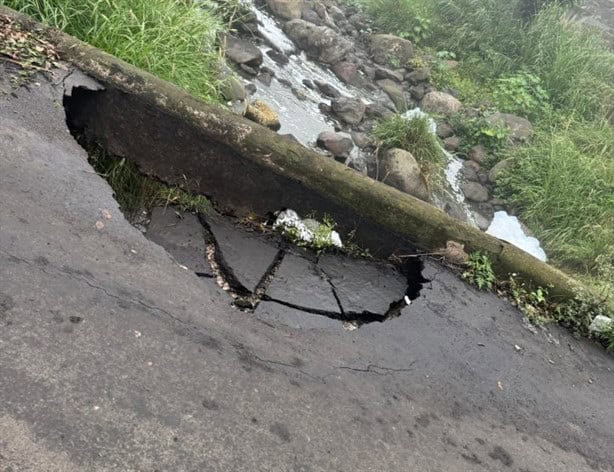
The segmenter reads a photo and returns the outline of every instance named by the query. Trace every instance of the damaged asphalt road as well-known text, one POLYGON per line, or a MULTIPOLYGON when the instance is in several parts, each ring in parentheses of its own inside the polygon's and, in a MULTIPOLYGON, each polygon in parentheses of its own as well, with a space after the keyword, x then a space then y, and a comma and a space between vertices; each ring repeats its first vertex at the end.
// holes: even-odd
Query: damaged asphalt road
POLYGON ((516 471, 614 471, 614 360, 599 347, 556 328, 534 334, 523 326, 519 312, 492 295, 475 291, 442 267, 427 262, 423 275, 427 279, 420 296, 396 318, 346 332, 339 321, 264 301, 253 314, 236 310, 213 278, 197 276, 181 267, 162 247, 148 240, 124 219, 107 183, 90 168, 85 152, 68 133, 62 106, 63 80, 68 71, 59 71, 49 80, 41 76, 27 86, 12 90, 9 71, 0 67, 0 471, 516 471))

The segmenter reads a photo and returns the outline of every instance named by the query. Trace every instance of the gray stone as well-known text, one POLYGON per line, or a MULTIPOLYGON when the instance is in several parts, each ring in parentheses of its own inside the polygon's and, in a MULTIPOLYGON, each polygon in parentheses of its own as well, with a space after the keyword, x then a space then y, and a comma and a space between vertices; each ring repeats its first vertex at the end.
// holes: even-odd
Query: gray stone
POLYGON ((486 148, 482 145, 477 145, 470 148, 468 152, 467 157, 471 160, 481 165, 483 165, 488 158, 489 157, 486 148))
POLYGON ((468 160, 463 162, 463 165, 461 169, 462 174, 465 180, 477 182, 479 181, 478 173, 481 168, 479 164, 474 161, 468 160))
POLYGON ((214 275, 206 258, 204 230, 196 215, 177 210, 171 206, 167 207, 157 207, 152 210, 150 221, 145 236, 151 241, 160 245, 179 263, 192 271, 209 275, 214 275))
POLYGON ((313 82, 317 87, 322 94, 329 97, 333 98, 337 98, 341 96, 341 93, 333 86, 327 83, 314 79, 313 82))
POLYGON ((376 34, 371 36, 370 52, 372 57, 375 62, 381 65, 387 65, 404 66, 414 56, 414 49, 411 41, 387 34, 376 34))
POLYGON ((299 48, 305 51, 308 56, 326 64, 333 64, 341 61, 352 48, 352 44, 347 40, 328 27, 324 26, 318 26, 300 19, 296 19, 286 23, 283 28, 285 32, 299 48))
POLYGON ((334 313, 341 315, 341 311, 333 293, 332 287, 313 262, 293 254, 286 254, 266 293, 267 298, 280 301, 295 307, 334 313))
POLYGON ((462 107, 462 103, 457 99, 451 95, 443 92, 433 91, 426 94, 422 100, 421 105, 422 110, 429 113, 437 113, 445 115, 451 115, 459 112, 462 107))
POLYGON ((403 91, 402 87, 393 81, 389 79, 383 79, 377 81, 377 83, 393 102, 397 111, 401 113, 407 110, 407 101, 403 91))
POLYGON ((325 131, 319 134, 316 142, 318 146, 330 151, 335 157, 348 157, 354 146, 352 139, 348 135, 340 133, 336 133, 328 131, 325 131))
POLYGON ((513 167, 514 162, 512 158, 508 158, 499 162, 492 167, 488 175, 488 179, 491 183, 495 183, 499 175, 503 172, 513 167))
POLYGON ((447 151, 452 152, 453 152, 457 151, 460 146, 461 142, 461 138, 457 136, 452 136, 448 137, 443 140, 444 147, 447 151))
POLYGON ((467 200, 475 202, 487 202, 489 199, 489 195, 488 191, 484 186, 479 183, 475 182, 466 182, 462 184, 461 189, 467 200))
POLYGON ((449 124, 444 121, 439 121, 441 122, 437 122, 437 136, 443 139, 447 138, 453 135, 453 129, 449 124))
POLYGON ((331 69, 336 76, 343 82, 357 87, 363 87, 366 83, 366 79, 361 74, 358 69, 357 65, 353 63, 345 61, 341 61, 331 66, 331 69))
POLYGON ((391 70, 387 68, 379 66, 376 66, 375 69, 374 78, 379 80, 382 79, 388 79, 400 83, 403 81, 404 77, 402 72, 398 71, 391 70))
POLYGON ((344 97, 340 97, 332 100, 332 110, 341 120, 348 124, 355 125, 361 122, 364 116, 366 109, 365 104, 359 99, 344 97))
POLYGON ((423 82, 428 80, 431 72, 429 68, 422 68, 413 71, 407 74, 406 78, 410 83, 414 84, 418 84, 419 82, 423 82))
POLYGON ((363 149, 371 145, 372 141, 370 137, 365 133, 357 131, 352 131, 351 136, 354 142, 358 148, 363 149))
POLYGON ((234 76, 230 76, 223 80, 222 85, 222 93, 225 99, 230 101, 245 100, 247 96, 246 90, 241 80, 234 76))
POLYGON ((380 119, 381 118, 385 118, 394 114, 392 110, 388 107, 384 105, 381 101, 376 102, 368 104, 366 107, 366 115, 370 118, 380 119))
POLYGON ((534 132, 533 127, 529 120, 515 115, 504 113, 494 113, 486 118, 486 121, 492 126, 503 126, 508 130, 510 139, 512 143, 519 143, 528 142, 532 137, 534 132))
POLYGON ((249 67, 257 67, 261 65, 263 61, 263 56, 261 51, 252 43, 228 34, 225 36, 226 42, 226 47, 225 52, 226 56, 234 62, 240 65, 245 65, 249 67))
POLYGON ((426 86, 423 84, 417 84, 419 85, 410 86, 409 91, 413 98, 417 100, 422 100, 426 93, 427 93, 426 86))
POLYGON ((328 276, 334 287, 344 312, 362 313, 366 312, 384 315, 389 309, 391 304, 404 298, 407 290, 407 280, 395 267, 389 264, 381 263, 377 264, 372 261, 361 259, 355 259, 327 254, 323 254, 318 261, 318 266, 328 276))
POLYGON ((301 18, 303 7, 303 0, 266 0, 267 5, 268 7, 274 15, 284 20, 291 20, 301 18))
POLYGON ((239 226, 233 224, 226 219, 214 216, 207 216, 206 221, 217 244, 219 252, 217 256, 224 266, 226 271, 230 270, 238 282, 248 291, 253 292, 277 256, 278 250, 276 241, 270 241, 239 226))
POLYGON ((418 163, 410 152, 400 149, 390 149, 383 154, 381 161, 382 182, 425 201, 429 200, 430 194, 427 182, 418 163))

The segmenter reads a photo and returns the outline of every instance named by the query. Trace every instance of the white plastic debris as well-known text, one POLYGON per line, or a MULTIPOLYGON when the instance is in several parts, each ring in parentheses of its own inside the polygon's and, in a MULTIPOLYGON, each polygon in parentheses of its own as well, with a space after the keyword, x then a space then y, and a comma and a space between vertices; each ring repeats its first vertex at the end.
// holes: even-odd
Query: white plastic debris
MULTIPOLYGON (((302 220, 294 210, 287 209, 278 213, 276 221, 273 226, 274 229, 282 228, 287 229, 294 228, 296 232, 296 237, 301 240, 308 243, 313 242, 316 236, 316 233, 321 224, 317 221, 313 219, 308 219, 302 220)), ((334 229, 330 234, 330 238, 331 244, 342 249, 343 245, 340 236, 334 229)))
POLYGON ((602 315, 597 315, 593 320, 589 328, 592 333, 601 334, 613 328, 614 326, 614 320, 606 316, 602 315))

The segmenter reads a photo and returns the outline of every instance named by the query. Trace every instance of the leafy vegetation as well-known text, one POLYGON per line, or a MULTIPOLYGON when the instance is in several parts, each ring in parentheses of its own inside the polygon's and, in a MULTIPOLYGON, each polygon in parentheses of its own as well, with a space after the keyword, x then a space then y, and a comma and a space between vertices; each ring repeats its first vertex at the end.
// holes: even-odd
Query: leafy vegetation
POLYGON ((90 161, 96 172, 106 179, 113 190, 115 197, 126 217, 132 221, 143 211, 148 211, 157 206, 165 206, 172 205, 183 211, 210 213, 213 207, 210 202, 205 196, 192 194, 177 186, 168 186, 158 181, 141 174, 135 164, 125 159, 116 158, 99 149, 94 149, 90 155, 90 161))
POLYGON ((373 129, 373 134, 383 149, 399 148, 410 152, 421 166, 423 172, 427 178, 436 176, 440 171, 444 163, 444 156, 436 136, 430 131, 429 117, 416 117, 412 119, 407 119, 400 115, 392 115, 379 121, 373 129))
MULTIPOLYGON (((531 145, 512 149, 506 153, 514 159, 514 166, 499 179, 499 193, 522 213, 524 220, 536 233, 553 259, 576 270, 595 273, 605 259, 614 261, 614 167, 612 160, 614 149, 614 129, 606 123, 580 123, 573 121, 568 121, 539 129, 531 145)), ((609 280, 614 288, 614 277, 609 280)))
POLYGON ((469 254, 469 258, 462 276, 466 280, 480 289, 480 290, 491 289, 496 281, 496 277, 492 268, 491 262, 487 255, 477 252, 469 254))
POLYGON ((19 10, 112 54, 163 79, 173 82, 206 101, 214 101, 219 99, 217 72, 219 55, 216 45, 216 39, 221 27, 216 14, 201 7, 198 2, 179 0, 3 0, 4 4, 14 9, 19 10))

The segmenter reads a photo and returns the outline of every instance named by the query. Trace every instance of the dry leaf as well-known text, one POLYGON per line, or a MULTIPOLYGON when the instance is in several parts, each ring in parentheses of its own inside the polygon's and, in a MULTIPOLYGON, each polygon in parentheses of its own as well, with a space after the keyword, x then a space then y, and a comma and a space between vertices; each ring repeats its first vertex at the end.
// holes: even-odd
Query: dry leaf
POLYGON ((106 219, 111 219, 112 217, 112 216, 111 212, 107 209, 102 209, 101 212, 103 218, 106 219))
POLYGON ((96 221, 95 225, 96 229, 101 230, 105 227, 104 223, 101 221, 96 221))

